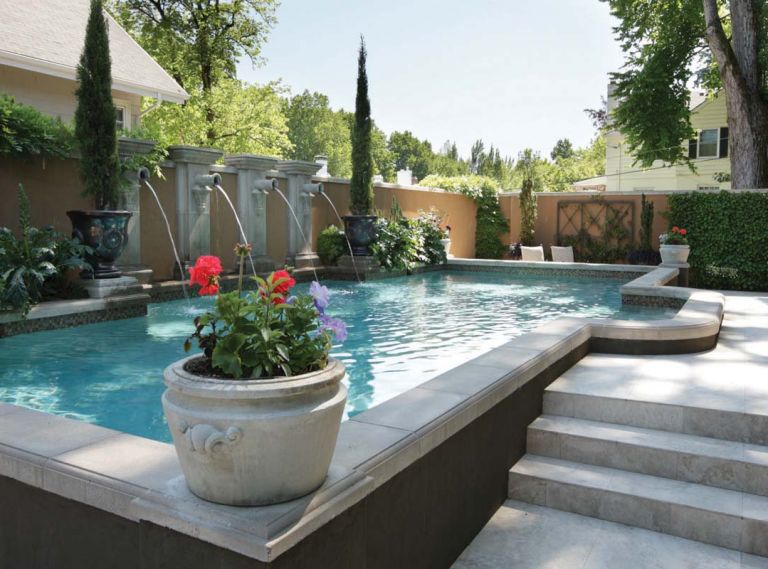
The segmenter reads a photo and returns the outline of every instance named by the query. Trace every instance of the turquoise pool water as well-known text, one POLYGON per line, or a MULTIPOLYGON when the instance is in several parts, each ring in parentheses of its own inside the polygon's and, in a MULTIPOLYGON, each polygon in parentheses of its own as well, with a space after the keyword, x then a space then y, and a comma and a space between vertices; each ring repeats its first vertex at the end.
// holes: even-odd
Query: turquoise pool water
MULTIPOLYGON (((334 347, 333 355, 345 362, 348 372, 349 401, 346 414, 353 415, 413 387, 536 326, 562 315, 607 318, 653 319, 671 316, 672 310, 620 306, 619 280, 605 279, 521 277, 495 273, 440 272, 363 284, 326 281, 332 295, 329 313, 343 318, 348 323, 349 337, 345 343, 334 347)), ((196 299, 189 305, 184 300, 150 305, 149 316, 0 339, 0 397, 2 401, 94 423, 114 429, 162 441, 170 441, 159 400, 163 391, 162 370, 170 363, 184 356, 182 342, 192 329, 191 318, 209 303, 211 299, 196 299)))

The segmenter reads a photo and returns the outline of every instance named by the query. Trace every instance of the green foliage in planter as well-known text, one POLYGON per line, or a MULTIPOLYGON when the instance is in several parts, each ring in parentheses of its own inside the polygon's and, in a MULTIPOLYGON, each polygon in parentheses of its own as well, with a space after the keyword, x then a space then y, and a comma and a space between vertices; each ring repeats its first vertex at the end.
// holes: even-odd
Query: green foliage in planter
POLYGON ((499 259, 507 249, 501 240, 501 235, 509 231, 509 225, 501 210, 498 198, 499 185, 493 178, 472 175, 468 176, 447 177, 431 175, 420 182, 425 186, 441 188, 447 191, 463 194, 473 200, 476 205, 475 256, 479 258, 499 259))
POLYGON ((57 292, 66 292, 66 296, 77 295, 77 291, 66 282, 66 272, 70 269, 81 269, 90 268, 84 259, 91 250, 76 241, 65 238, 50 227, 42 228, 33 227, 30 222, 29 203, 26 194, 20 184, 18 192, 21 235, 18 239, 11 230, 4 227, 0 228, 0 308, 8 308, 21 311, 24 316, 28 313, 32 305, 46 298, 58 296, 57 292))
POLYGON ((377 219, 377 240, 372 246, 373 253, 383 267, 389 271, 398 270, 409 272, 419 263, 430 265, 442 263, 446 260, 445 250, 441 242, 445 235, 440 227, 440 218, 434 211, 426 212, 420 212, 416 218, 405 218, 395 203, 388 219, 382 218, 377 219))
POLYGON ((688 261, 691 266, 692 285, 709 288, 768 291, 768 194, 753 192, 734 193, 723 191, 719 193, 689 193, 673 194, 669 196, 669 221, 672 226, 686 227, 688 240, 691 250, 688 261))
POLYGON ((327 266, 336 264, 338 260, 343 254, 348 253, 348 248, 344 232, 335 225, 330 225, 321 231, 318 237, 317 252, 322 263, 327 266))
POLYGON ((84 186, 83 195, 93 197, 96 209, 114 209, 118 205, 120 182, 120 168, 117 147, 116 112, 111 93, 112 82, 107 23, 101 0, 91 0, 90 14, 86 30, 85 43, 77 70, 78 87, 76 91, 77 107, 75 114, 75 132, 81 155, 80 172, 84 186))
POLYGON ((372 125, 370 101, 368 95, 368 83, 366 67, 367 54, 364 41, 361 37, 358 61, 358 68, 357 89, 354 120, 351 133, 352 151, 352 175, 350 185, 351 202, 350 209, 353 215, 371 215, 374 207, 374 198, 372 181, 373 171, 372 144, 372 125))
POLYGON ((21 158, 35 156, 63 158, 68 157, 71 151, 73 139, 71 131, 61 121, 43 114, 33 107, 16 102, 14 98, 4 93, 0 93, 0 156, 17 157, 21 158))

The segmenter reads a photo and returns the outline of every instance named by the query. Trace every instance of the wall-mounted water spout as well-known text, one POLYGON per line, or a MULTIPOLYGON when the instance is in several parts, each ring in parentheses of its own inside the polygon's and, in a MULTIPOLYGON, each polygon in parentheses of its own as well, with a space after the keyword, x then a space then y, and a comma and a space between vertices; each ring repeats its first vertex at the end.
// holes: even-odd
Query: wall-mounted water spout
POLYGON ((267 195, 271 192, 277 191, 278 187, 279 187, 277 179, 271 179, 256 180, 253 185, 252 193, 259 193, 263 195, 267 195))
POLYGON ((323 183, 307 183, 302 186, 302 195, 308 196, 309 198, 313 198, 317 195, 324 194, 323 183))
POLYGON ((150 175, 149 169, 145 167, 141 167, 137 172, 138 179, 139 183, 144 183, 149 182, 151 176, 150 175))

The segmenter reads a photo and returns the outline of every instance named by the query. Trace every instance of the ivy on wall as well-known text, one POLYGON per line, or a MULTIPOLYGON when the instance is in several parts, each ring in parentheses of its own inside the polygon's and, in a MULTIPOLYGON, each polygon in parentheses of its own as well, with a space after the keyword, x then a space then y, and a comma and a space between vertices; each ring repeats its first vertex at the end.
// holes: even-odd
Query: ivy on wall
POLYGON ((686 228, 691 252, 689 258, 692 286, 741 290, 768 290, 768 194, 753 192, 733 193, 725 191, 718 193, 697 193, 671 194, 668 199, 670 224, 686 228))
POLYGON ((474 175, 450 177, 431 175, 421 180, 420 185, 439 188, 464 195, 474 201, 476 205, 475 258, 499 259, 506 252, 506 246, 501 240, 501 235, 509 231, 508 221, 502 213, 498 198, 499 187, 497 182, 492 178, 474 175))

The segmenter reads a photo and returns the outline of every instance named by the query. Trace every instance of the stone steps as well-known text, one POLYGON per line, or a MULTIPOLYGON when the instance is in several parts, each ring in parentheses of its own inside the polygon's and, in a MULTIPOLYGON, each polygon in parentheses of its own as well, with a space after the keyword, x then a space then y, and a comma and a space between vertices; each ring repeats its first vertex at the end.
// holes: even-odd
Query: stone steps
POLYGON ((741 400, 727 401, 719 397, 710 396, 707 402, 697 403, 695 397, 687 401, 669 398, 665 401, 661 391, 666 387, 660 382, 642 384, 634 389, 628 397, 622 390, 612 394, 596 386, 592 390, 590 385, 576 385, 563 381, 565 376, 549 386, 544 395, 543 408, 544 414, 596 421, 725 440, 756 445, 768 445, 768 414, 761 409, 746 409, 741 400))
POLYGON ((683 434, 560 416, 543 415, 528 427, 527 452, 536 455, 634 472, 764 496, 768 496, 768 447, 683 434))
POLYGON ((542 456, 527 454, 511 469, 509 477, 509 497, 516 500, 652 530, 763 556, 768 555, 768 498, 699 484, 542 456))

